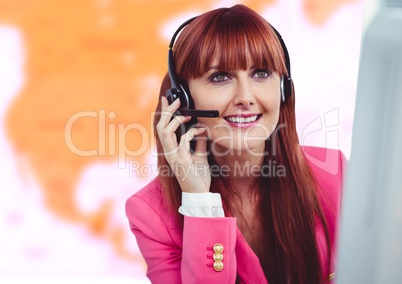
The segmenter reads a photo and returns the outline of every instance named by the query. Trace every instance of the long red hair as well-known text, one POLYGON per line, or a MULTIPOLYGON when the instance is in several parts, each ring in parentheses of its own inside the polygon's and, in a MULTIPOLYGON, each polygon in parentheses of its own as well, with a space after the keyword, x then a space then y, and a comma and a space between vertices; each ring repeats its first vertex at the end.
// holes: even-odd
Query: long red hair
MULTIPOLYGON (((286 176, 263 176, 255 179, 254 187, 258 202, 257 210, 261 224, 264 240, 259 258, 267 279, 272 284, 292 283, 309 284, 324 283, 324 276, 329 274, 331 255, 331 243, 325 218, 319 201, 318 186, 300 148, 296 131, 295 112, 295 100, 294 87, 291 94, 281 106, 277 129, 266 142, 265 164, 275 161, 277 165, 283 165, 286 170, 286 176), (317 218, 322 225, 326 236, 327 252, 326 267, 321 267, 319 251, 316 239, 317 218)), ((174 47, 174 57, 178 76, 184 81, 202 76, 207 71, 213 60, 218 60, 218 69, 223 70, 247 69, 247 57, 249 53, 254 67, 274 70, 281 76, 287 74, 283 50, 273 29, 265 19, 252 10, 242 5, 237 5, 230 8, 221 8, 206 13, 198 17, 183 30, 174 47)), ((236 196, 229 185, 234 183, 231 178, 212 176, 211 192, 220 192, 226 212, 230 214, 236 196)), ((174 175, 158 175, 165 195, 175 213, 181 204, 181 189, 174 175)), ((162 82, 160 96, 164 96, 171 83, 167 74, 162 82)), ((162 168, 170 167, 163 155, 158 156, 158 165, 162 168)), ((161 106, 159 101, 155 116, 154 127, 159 122, 161 106)), ((158 153, 164 153, 155 129, 158 153)), ((178 220, 182 221, 182 216, 176 212, 178 220)), ((210 163, 214 163, 213 157, 209 158, 210 163)))

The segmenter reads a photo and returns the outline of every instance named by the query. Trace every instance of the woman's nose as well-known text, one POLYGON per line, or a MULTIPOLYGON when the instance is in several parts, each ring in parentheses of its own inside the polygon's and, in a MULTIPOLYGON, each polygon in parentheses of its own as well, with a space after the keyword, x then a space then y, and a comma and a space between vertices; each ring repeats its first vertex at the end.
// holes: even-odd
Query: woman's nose
POLYGON ((255 96, 254 96, 252 88, 249 82, 245 79, 239 79, 237 83, 235 89, 234 97, 233 102, 236 106, 245 107, 247 107, 255 104, 255 96))

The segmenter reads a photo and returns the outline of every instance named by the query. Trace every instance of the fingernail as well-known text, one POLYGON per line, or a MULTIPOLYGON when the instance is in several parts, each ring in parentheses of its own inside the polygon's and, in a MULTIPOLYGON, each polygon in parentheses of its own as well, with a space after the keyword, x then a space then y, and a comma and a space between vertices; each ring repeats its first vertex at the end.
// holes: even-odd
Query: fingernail
POLYGON ((180 98, 178 98, 173 102, 175 103, 180 102, 180 98))
POLYGON ((196 129, 201 131, 201 133, 202 133, 206 131, 206 128, 198 128, 196 129))

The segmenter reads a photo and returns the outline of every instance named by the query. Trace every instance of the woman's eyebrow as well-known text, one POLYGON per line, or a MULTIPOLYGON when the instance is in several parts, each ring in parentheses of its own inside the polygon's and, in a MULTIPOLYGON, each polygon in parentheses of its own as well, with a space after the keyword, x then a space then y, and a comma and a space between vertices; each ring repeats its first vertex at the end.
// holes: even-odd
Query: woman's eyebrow
POLYGON ((213 65, 215 66, 211 66, 206 70, 208 71, 212 70, 216 70, 220 67, 217 65, 213 65))
MULTIPOLYGON (((208 67, 207 72, 208 72, 212 70, 218 70, 220 69, 218 65, 216 65, 208 67)), ((258 68, 254 65, 253 65, 249 67, 248 66, 247 70, 252 70, 258 68)))

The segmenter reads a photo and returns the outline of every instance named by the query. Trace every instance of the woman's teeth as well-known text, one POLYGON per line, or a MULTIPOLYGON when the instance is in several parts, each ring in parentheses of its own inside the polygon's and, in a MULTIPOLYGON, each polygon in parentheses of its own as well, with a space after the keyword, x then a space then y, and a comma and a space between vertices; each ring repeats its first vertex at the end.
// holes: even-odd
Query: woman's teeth
POLYGON ((242 117, 234 117, 236 116, 227 117, 226 120, 230 121, 228 122, 239 123, 247 123, 256 121, 258 115, 253 115, 255 116, 246 117, 248 118, 242 117))

